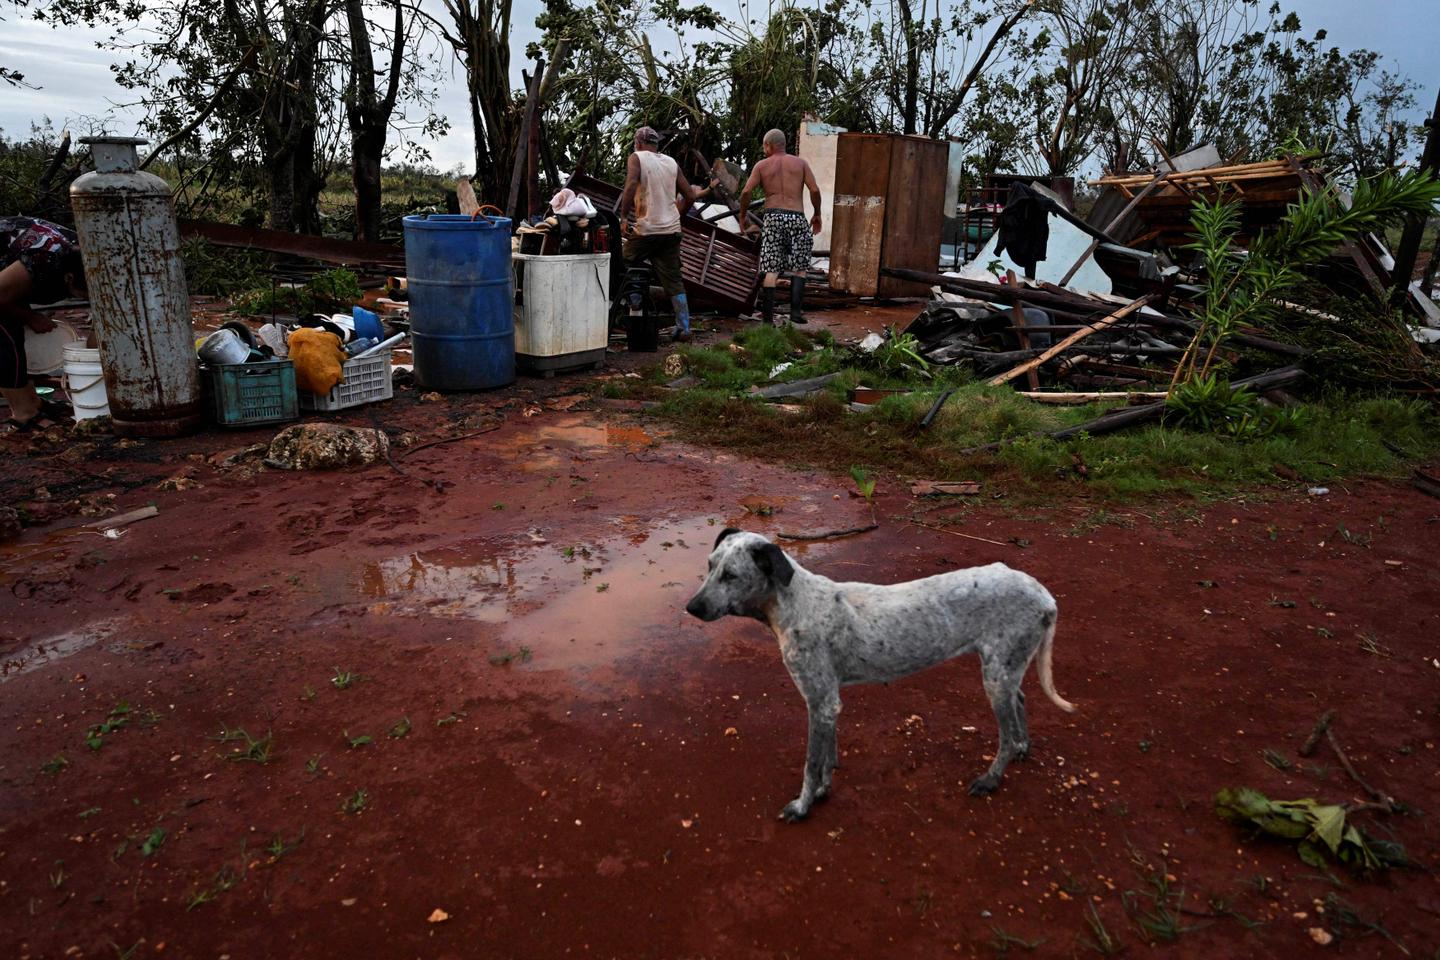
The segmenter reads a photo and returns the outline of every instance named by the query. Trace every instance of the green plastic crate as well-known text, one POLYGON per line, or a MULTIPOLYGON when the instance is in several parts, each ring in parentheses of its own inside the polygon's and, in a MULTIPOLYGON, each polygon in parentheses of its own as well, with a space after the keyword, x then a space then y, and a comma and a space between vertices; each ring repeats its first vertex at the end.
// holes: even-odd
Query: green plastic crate
POLYGON ((294 364, 288 359, 273 360, 235 364, 213 365, 209 367, 212 408, 216 423, 226 427, 242 427, 295 420, 299 416, 294 364))

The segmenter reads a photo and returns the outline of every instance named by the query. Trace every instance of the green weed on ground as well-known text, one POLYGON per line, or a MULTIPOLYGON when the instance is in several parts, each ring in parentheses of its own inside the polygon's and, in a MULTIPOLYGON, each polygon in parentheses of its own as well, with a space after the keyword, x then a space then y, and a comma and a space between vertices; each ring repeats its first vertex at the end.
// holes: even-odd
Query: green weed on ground
POLYGON ((1055 441, 1036 435, 1083 423, 1115 407, 1111 403, 1062 408, 1038 404, 1018 395, 1011 386, 989 387, 960 367, 917 367, 895 351, 887 361, 868 358, 792 329, 756 328, 738 334, 732 344, 679 349, 697 385, 667 390, 667 376, 657 368, 641 381, 609 382, 607 393, 660 401, 653 414, 672 423, 682 438, 755 456, 845 473, 853 467, 883 474, 904 463, 906 478, 985 480, 992 490, 1004 491, 1012 504, 1083 493, 1097 500, 1124 502, 1156 496, 1188 496, 1204 500, 1281 482, 1322 485, 1348 477, 1398 475, 1409 461, 1440 454, 1440 418, 1432 405, 1408 397, 1321 391, 1295 409, 1274 433, 1241 438, 1159 423, 1102 436, 1055 441), (770 382, 769 373, 783 361, 792 364, 775 378, 784 382, 838 373, 822 392, 780 407, 749 395, 750 387, 770 382), (858 386, 910 389, 910 394, 887 397, 860 414, 846 409, 846 390, 858 386), (926 430, 919 423, 946 390, 954 391, 926 430), (999 441, 1004 445, 993 451, 973 450, 999 441))

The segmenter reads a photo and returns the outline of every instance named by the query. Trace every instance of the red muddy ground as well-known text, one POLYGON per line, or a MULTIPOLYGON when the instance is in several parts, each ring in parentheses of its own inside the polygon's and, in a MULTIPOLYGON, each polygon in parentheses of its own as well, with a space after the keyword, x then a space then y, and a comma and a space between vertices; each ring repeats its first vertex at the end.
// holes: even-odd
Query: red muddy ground
MULTIPOLYGON (((851 527, 869 515, 840 478, 754 462, 664 438, 661 427, 586 403, 546 410, 543 397, 577 389, 566 380, 423 405, 408 392, 374 416, 428 436, 440 421, 506 422, 498 432, 397 458, 404 477, 383 465, 331 474, 238 474, 191 462, 200 489, 155 491, 194 452, 211 453, 269 437, 267 430, 92 452, 84 493, 117 492, 120 510, 154 501, 161 513, 114 540, 76 531, 73 519, 30 530, 0 558, 0 957, 914 957, 1023 955, 1086 956, 1087 902, 1133 956, 1149 951, 1124 909, 1150 910, 1144 864, 1171 876, 1188 932, 1160 948, 1173 956, 1403 955, 1394 942, 1316 908, 1334 893, 1420 958, 1440 945, 1440 885, 1418 869, 1364 881, 1336 867, 1333 884, 1283 846, 1250 838, 1211 813, 1214 790, 1243 783, 1280 798, 1363 799, 1326 745, 1301 770, 1277 771, 1261 754, 1271 748, 1291 759, 1322 710, 1338 707, 1337 734, 1364 778, 1421 811, 1417 816, 1360 816, 1397 837, 1426 871, 1440 858, 1433 799, 1440 784, 1440 576, 1434 564, 1440 504, 1406 487, 1370 482, 1191 512, 1143 508, 1096 527, 1084 502, 1016 515, 997 504, 964 507, 968 540, 902 523, 914 508, 895 477, 882 482, 878 532, 789 552, 827 576, 890 582, 1001 559, 1040 578, 1060 600, 1056 682, 1080 712, 1062 715, 1029 683, 1034 750, 991 799, 970 799, 964 786, 985 767, 996 730, 971 659, 892 684, 847 690, 835 795, 800 826, 774 820, 799 787, 805 715, 768 634, 753 621, 694 622, 682 611, 723 525, 773 532, 851 527), (271 763, 227 762, 222 727, 274 735, 271 763), (129 721, 88 748, 85 734, 124 700, 129 721), (337 668, 364 677, 344 690, 331 683, 337 668), (265 849, 277 835, 298 845, 277 857, 265 849), (1309 928, 1346 933, 1321 948, 1309 928)), ((11 483, 65 484, 66 463, 6 448, 11 483)))

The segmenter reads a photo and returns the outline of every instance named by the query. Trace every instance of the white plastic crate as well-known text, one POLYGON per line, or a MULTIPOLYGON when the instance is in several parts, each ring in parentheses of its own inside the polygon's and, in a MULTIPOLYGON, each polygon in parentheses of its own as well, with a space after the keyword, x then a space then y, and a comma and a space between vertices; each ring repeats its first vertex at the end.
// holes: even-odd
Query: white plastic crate
POLYGON ((366 357, 348 360, 342 367, 344 377, 327 395, 321 396, 302 391, 299 395, 300 409, 323 412, 336 411, 393 397, 393 385, 391 375, 391 351, 387 349, 366 357))

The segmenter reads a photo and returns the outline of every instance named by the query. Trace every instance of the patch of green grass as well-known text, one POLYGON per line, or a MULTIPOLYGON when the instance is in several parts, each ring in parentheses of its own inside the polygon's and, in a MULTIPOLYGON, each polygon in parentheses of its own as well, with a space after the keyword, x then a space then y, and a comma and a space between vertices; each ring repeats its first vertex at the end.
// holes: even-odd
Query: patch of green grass
POLYGON ((1267 747, 1262 753, 1262 757, 1268 765, 1279 771, 1288 771, 1293 769, 1293 763, 1281 752, 1267 747))
POLYGON ((1104 956, 1114 956, 1120 954, 1125 948, 1119 938, 1107 928, 1093 900, 1087 900, 1087 908, 1085 919, 1089 933, 1089 937, 1081 935, 1080 944, 1104 956))
POLYGON ((1175 942, 1182 935, 1197 927, 1183 923, 1182 905, 1185 891, 1172 889, 1168 875, 1161 869, 1147 869, 1144 888, 1122 891, 1122 903, 1136 929, 1152 944, 1175 942))
POLYGON ((213 877, 207 886, 199 889, 188 899, 186 907, 187 912, 191 911, 206 903, 211 902, 235 886, 240 882, 241 876, 236 870, 228 865, 221 867, 213 877))
POLYGON ((169 833, 162 827, 156 826, 142 843, 140 848, 143 856, 147 858, 155 854, 164 843, 169 833))
POLYGON ((132 708, 126 701, 120 700, 111 710, 104 721, 100 724, 94 725, 88 729, 85 740, 88 747, 92 750, 99 750, 103 745, 105 736, 122 728, 127 724, 132 708))
POLYGON ((666 377, 656 368, 648 380, 625 381, 630 396, 661 401, 652 414, 673 423, 682 438, 763 458, 782 450, 788 462, 833 469, 889 470, 904 463, 907 476, 978 479, 1010 495, 1012 504, 1055 498, 1057 485, 1071 498, 1080 490, 1099 501, 1128 502, 1164 495, 1211 500, 1241 490, 1298 482, 1282 478, 1276 469, 1304 484, 1323 484, 1348 476, 1396 476, 1408 471, 1407 460, 1385 445, 1386 440, 1418 459, 1440 454, 1440 416, 1425 402, 1401 397, 1320 392, 1272 434, 1242 439, 1157 423, 1102 436, 1053 441, 1036 435, 1081 424, 1114 407, 1107 403, 1068 408, 1038 404, 1019 396, 1012 387, 988 387, 957 367, 931 367, 932 378, 859 368, 853 356, 838 348, 815 350, 803 333, 756 328, 738 335, 734 345, 680 348, 700 386, 674 391, 661 389, 666 377), (787 414, 747 394, 750 387, 765 381, 774 365, 786 359, 795 364, 781 375, 785 381, 841 372, 823 392, 790 404, 800 411, 787 414), (913 393, 888 397, 859 414, 845 407, 845 390, 863 382, 866 386, 911 388, 913 393), (917 426, 943 389, 955 389, 926 431, 917 426), (974 449, 1003 441, 998 450, 974 449))
POLYGON ((1341 938, 1379 934, 1396 947, 1407 956, 1411 955, 1408 948, 1382 925, 1378 919, 1367 916, 1361 912, 1360 908, 1332 892, 1327 894, 1324 903, 1326 916, 1332 933, 1341 938))
POLYGON ((223 727, 215 739, 222 743, 233 743, 240 744, 221 756, 227 761, 253 762, 265 765, 273 760, 273 732, 268 730, 263 737, 252 737, 244 729, 223 727))
POLYGON ((332 685, 339 690, 344 690, 364 679, 359 673, 347 670, 341 670, 338 666, 334 668, 334 674, 331 679, 332 685))
POLYGON ((300 833, 292 840, 287 841, 282 834, 275 834, 267 846, 266 851, 273 859, 278 860, 298 847, 305 837, 305 830, 302 826, 300 833))
POLYGON ((1032 941, 1028 941, 1010 934, 997 925, 991 925, 992 937, 987 943, 995 952, 997 956, 1006 957, 1012 948, 1019 948, 1031 953, 1046 941, 1044 937, 1032 941))

